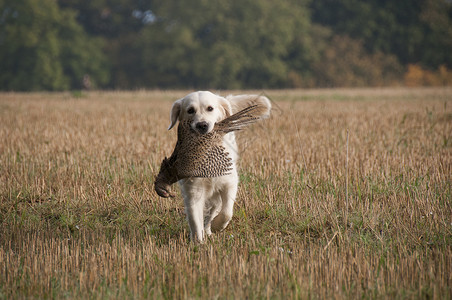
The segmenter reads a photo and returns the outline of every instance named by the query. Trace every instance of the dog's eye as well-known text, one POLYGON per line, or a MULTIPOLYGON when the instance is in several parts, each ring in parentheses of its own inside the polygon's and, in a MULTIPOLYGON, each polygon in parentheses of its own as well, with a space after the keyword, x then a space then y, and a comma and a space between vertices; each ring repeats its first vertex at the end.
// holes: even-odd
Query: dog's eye
POLYGON ((187 112, 189 114, 194 114, 195 113, 195 109, 192 107, 188 109, 187 112))
POLYGON ((211 106, 208 106, 207 109, 208 111, 212 111, 215 109, 211 106))

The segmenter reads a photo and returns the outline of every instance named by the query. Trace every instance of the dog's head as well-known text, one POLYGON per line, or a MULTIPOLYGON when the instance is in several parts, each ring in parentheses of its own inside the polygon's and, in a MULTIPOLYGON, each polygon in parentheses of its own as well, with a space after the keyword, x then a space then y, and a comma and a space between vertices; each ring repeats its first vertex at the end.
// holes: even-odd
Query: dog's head
POLYGON ((171 123, 168 129, 169 130, 174 127, 178 120, 181 121, 189 120, 192 129, 202 134, 211 132, 216 122, 220 121, 231 115, 231 106, 228 100, 222 97, 207 91, 200 91, 189 94, 173 103, 170 115, 171 123))

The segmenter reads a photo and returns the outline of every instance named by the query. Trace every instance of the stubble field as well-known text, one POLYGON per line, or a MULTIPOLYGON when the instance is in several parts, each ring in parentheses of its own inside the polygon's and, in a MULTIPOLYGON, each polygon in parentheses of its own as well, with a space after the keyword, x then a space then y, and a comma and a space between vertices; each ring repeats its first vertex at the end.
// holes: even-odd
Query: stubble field
POLYGON ((241 150, 239 191, 233 219, 225 231, 215 234, 204 244, 191 244, 180 193, 176 199, 160 199, 152 189, 162 158, 171 154, 176 140, 176 130, 167 131, 171 102, 185 95, 185 91, 164 91, 0 94, 0 298, 75 298, 256 299, 267 298, 286 299, 365 298, 450 299, 452 295, 452 214, 451 186, 452 168, 452 88, 428 89, 291 90, 266 92, 273 102, 272 118, 240 133, 238 137, 241 150))

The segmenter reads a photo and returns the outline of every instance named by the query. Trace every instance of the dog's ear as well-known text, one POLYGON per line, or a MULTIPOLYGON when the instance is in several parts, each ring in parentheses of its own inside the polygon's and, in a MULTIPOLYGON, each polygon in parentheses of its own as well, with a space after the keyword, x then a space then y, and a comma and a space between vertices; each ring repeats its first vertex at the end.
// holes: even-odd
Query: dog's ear
POLYGON ((226 118, 232 115, 232 108, 230 102, 224 98, 221 98, 219 102, 220 102, 220 106, 224 111, 224 117, 226 118))
POLYGON ((172 129, 177 122, 178 121, 181 110, 182 100, 184 99, 179 99, 173 103, 172 108, 170 113, 170 117, 171 123, 168 129, 168 130, 172 129))

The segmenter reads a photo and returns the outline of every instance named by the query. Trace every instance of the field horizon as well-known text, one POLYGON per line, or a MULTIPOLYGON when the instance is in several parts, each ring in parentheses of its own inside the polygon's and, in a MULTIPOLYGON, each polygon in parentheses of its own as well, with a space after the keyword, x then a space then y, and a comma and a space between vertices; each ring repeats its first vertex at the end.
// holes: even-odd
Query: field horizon
POLYGON ((236 91, 217 91, 221 95, 251 93, 267 95, 274 103, 271 118, 240 133, 239 191, 232 221, 224 231, 213 235, 202 245, 190 242, 183 204, 177 184, 173 186, 178 196, 173 199, 159 198, 152 188, 163 158, 170 155, 176 141, 176 130, 167 131, 171 103, 191 91, 95 91, 16 93, 0 93, 0 299, 45 298, 220 299, 335 299, 364 298, 447 299, 452 298, 452 87, 438 88, 390 88, 236 91))

